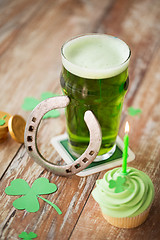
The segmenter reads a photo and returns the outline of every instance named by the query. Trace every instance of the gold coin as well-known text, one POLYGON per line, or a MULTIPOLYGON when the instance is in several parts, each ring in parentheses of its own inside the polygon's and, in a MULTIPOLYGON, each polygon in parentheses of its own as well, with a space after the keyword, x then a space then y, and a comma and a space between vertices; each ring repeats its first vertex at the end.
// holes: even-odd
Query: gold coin
POLYGON ((5 128, 3 129, 4 128, 0 129, 0 134, 4 134, 8 132, 8 127, 5 128))
POLYGON ((4 138, 0 138, 0 143, 2 143, 8 138, 6 137, 4 138))
POLYGON ((22 117, 18 115, 15 115, 11 117, 10 118, 8 122, 8 128, 12 138, 16 141, 20 143, 24 143, 24 134, 26 122, 22 117))
POLYGON ((8 131, 8 121, 11 116, 10 114, 6 113, 7 112, 0 111, 0 132, 4 132, 8 131))
POLYGON ((0 133, 0 138, 2 138, 8 135, 8 131, 7 133, 1 134, 0 133))
POLYGON ((8 131, 7 133, 6 133, 1 134, 0 132, 0 138, 4 138, 2 137, 7 136, 8 131))
POLYGON ((0 138, 0 143, 4 142, 7 138, 8 134, 3 134, 5 135, 1 135, 0 138))

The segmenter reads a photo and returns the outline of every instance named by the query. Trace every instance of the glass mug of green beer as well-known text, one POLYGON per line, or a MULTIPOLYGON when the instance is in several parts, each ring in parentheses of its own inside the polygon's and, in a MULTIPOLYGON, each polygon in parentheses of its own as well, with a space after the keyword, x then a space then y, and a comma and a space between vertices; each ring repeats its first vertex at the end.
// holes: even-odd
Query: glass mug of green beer
POLYGON ((63 45, 61 50, 62 62, 62 70, 60 82, 63 91, 70 99, 70 103, 66 109, 67 130, 69 139, 69 148, 72 154, 77 157, 83 153, 87 147, 89 142, 89 132, 84 120, 84 115, 85 111, 90 110, 93 112, 100 124, 102 132, 102 144, 97 159, 99 160, 106 159, 114 153, 116 138, 118 133, 121 114, 124 99, 129 83, 128 72, 128 68, 131 52, 127 44, 121 40, 112 36, 103 34, 89 34, 87 35, 79 36, 68 41, 63 45))

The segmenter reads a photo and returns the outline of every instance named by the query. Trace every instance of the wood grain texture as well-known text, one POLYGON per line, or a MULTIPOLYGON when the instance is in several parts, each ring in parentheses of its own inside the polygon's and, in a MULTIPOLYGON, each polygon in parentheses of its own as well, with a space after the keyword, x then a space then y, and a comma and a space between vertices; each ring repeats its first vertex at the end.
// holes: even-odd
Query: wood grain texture
MULTIPOLYGON (((73 232, 71 239, 89 239, 89 236, 93 236, 92 239, 108 239, 106 240, 115 239, 151 239, 158 240, 160 235, 159 220, 160 206, 159 204, 160 192, 159 188, 160 182, 159 176, 160 172, 160 124, 160 95, 158 89, 160 90, 160 73, 159 69, 160 53, 160 48, 152 62, 144 79, 144 82, 138 90, 137 94, 133 102, 133 107, 140 107, 143 111, 141 117, 133 117, 129 116, 124 119, 129 121, 131 131, 130 132, 130 145, 132 149, 136 154, 136 158, 133 162, 128 164, 129 166, 137 168, 148 174, 152 180, 155 188, 155 197, 151 211, 147 220, 143 225, 135 229, 124 230, 111 226, 102 216, 99 206, 94 200, 92 196, 90 196, 85 208, 73 232), (150 79, 154 79, 152 84, 150 79)), ((120 131, 120 137, 124 135, 124 123, 120 131)), ((99 175, 99 179, 103 178, 104 171, 99 175)))
MULTIPOLYGON (((160 30, 159 26, 160 16, 160 0, 146 0, 121 0, 117 1, 107 0, 94 1, 80 0, 37 0, 33 1, 29 0, 2 1, 0 3, 0 83, 1 87, 0 110, 15 114, 21 114, 26 120, 29 114, 20 109, 24 98, 28 96, 39 98, 42 92, 47 91, 61 93, 59 78, 61 68, 60 47, 68 39, 79 34, 84 34, 90 32, 102 32, 117 36, 127 42, 132 51, 132 56, 129 70, 130 80, 130 87, 125 100, 123 115, 119 134, 123 138, 125 119, 129 121, 131 127, 130 138, 130 146, 136 155, 136 160, 129 165, 144 171, 151 177, 155 186, 156 196, 148 220, 142 226, 132 230, 118 229, 109 225, 103 218, 97 204, 92 197, 91 193, 97 178, 103 178, 104 172, 81 178, 74 176, 69 178, 59 177, 47 171, 35 163, 28 156, 23 145, 16 143, 9 137, 6 142, 0 145, 1 182, 0 195, 0 239, 18 239, 18 235, 23 231, 33 231, 38 235, 38 239, 46 240, 54 239, 59 240, 74 239, 103 239, 158 240, 160 235, 159 218, 160 209, 159 205, 160 191, 159 193, 160 157, 160 73, 159 67, 160 57, 160 30), (39 177, 46 177, 58 186, 57 193, 42 196, 55 203, 61 209, 63 213, 60 217, 52 207, 40 199, 40 210, 36 213, 29 213, 15 209, 12 205, 17 196, 8 196, 3 192, 13 179, 22 178, 28 182, 30 186, 39 177), (127 116, 126 109, 131 104, 137 108, 141 108, 143 112, 141 116, 135 118, 127 116)), ((65 129, 65 118, 63 110, 60 118, 44 120, 41 124, 38 135, 38 145, 41 152, 48 159, 58 164, 65 164, 50 144, 51 137, 64 133, 65 129)))
MULTIPOLYGON (((41 92, 50 91, 62 94, 61 93, 59 79, 61 68, 60 50, 63 43, 68 39, 76 35, 91 31, 94 24, 98 21, 105 8, 112 2, 103 0, 101 6, 98 6, 97 2, 93 1, 90 3, 77 2, 77 4, 73 1, 69 0, 63 1, 46 1, 41 1, 17 1, 17 3, 10 2, 2 4, 3 12, 6 12, 2 16, 2 26, 0 30, 2 38, 0 42, 3 49, 5 43, 11 41, 7 47, 2 50, 0 61, 0 81, 2 90, 1 93, 0 109, 10 113, 11 114, 20 114, 27 120, 28 113, 24 112, 21 108, 24 98, 28 96, 33 96, 40 99, 41 92), (92 16, 91 12, 95 9, 97 10, 97 14, 92 16), (10 41, 10 37, 16 32, 16 36, 10 41), (4 32, 2 28, 6 29, 4 32)), ((16 153, 19 147, 20 146, 11 140, 9 143, 10 148, 7 147, 6 143, 0 145, 1 156, 0 160, 2 167, 0 172, 0 176, 2 176, 5 169, 6 169, 16 153), (11 156, 6 158, 7 155, 11 156)), ((53 125, 52 122, 48 120, 48 127, 52 129, 53 125)), ((57 133, 52 132, 52 136, 57 133)))
MULTIPOLYGON (((60 51, 61 44, 68 39, 78 34, 90 32, 103 13, 106 8, 110 5, 111 1, 102 1, 101 7, 95 0, 91 3, 68 1, 37 1, 33 3, 24 1, 22 5, 20 1, 12 7, 12 1, 8 1, 8 5, 4 6, 5 11, 9 6, 13 12, 11 28, 8 34, 5 30, 5 34, 1 40, 1 74, 0 78, 3 91, 1 97, 0 108, 13 114, 17 113, 23 115, 26 119, 28 114, 21 110, 21 105, 25 96, 31 96, 40 98, 40 94, 45 91, 51 91, 61 93, 59 81, 59 77, 61 68, 60 51), (96 9, 96 15, 92 16, 91 12, 96 9), (4 46, 3 41, 9 45, 4 46), (20 25, 21 21, 24 24, 20 25), (29 15, 28 10, 31 11, 29 15)), ((17 239, 18 234, 24 231, 33 231, 37 233, 40 239, 67 239, 76 222, 97 177, 96 175, 82 179, 76 176, 67 179, 55 176, 39 166, 30 159, 26 153, 23 145, 18 152, 19 146, 10 138, 7 147, 4 142, 1 146, 1 165, 3 166, 1 174, 3 176, 1 182, 1 201, 0 205, 1 213, 1 228, 0 239, 17 239), (53 196, 46 196, 56 204, 63 212, 62 216, 58 216, 56 212, 42 201, 40 200, 41 207, 37 213, 28 213, 25 211, 18 211, 11 206, 16 197, 5 196, 4 190, 14 178, 23 178, 31 185, 36 178, 43 176, 47 177, 58 186, 58 190, 53 196)), ((60 164, 61 160, 50 144, 50 138, 65 131, 65 126, 64 113, 59 119, 49 119, 43 122, 39 131, 38 140, 39 149, 45 157, 60 164)), ((4 18, 3 27, 7 29, 8 18, 4 18)))
POLYGON ((160 38, 160 30, 159 26, 160 18, 160 1, 156 0, 152 1, 148 0, 141 1, 137 0, 131 1, 121 0, 115 2, 108 15, 107 13, 98 29, 98 32, 104 32, 121 38, 128 44, 131 49, 131 59, 129 68, 130 86, 127 95, 125 103, 128 105, 132 104, 133 99, 135 94, 139 87, 143 82, 144 76, 150 63, 159 46, 160 38))
MULTIPOLYGON (((55 176, 51 173, 43 169, 31 160, 29 159, 24 148, 24 146, 19 152, 17 156, 12 163, 9 170, 8 170, 3 178, 3 182, 1 186, 1 209, 3 205, 3 209, 1 212, 1 219, 0 219, 2 231, 1 239, 5 239, 7 236, 9 240, 13 235, 16 239, 17 234, 22 231, 26 231, 28 232, 32 231, 37 233, 40 239, 68 239, 70 232, 73 228, 90 192, 95 181, 97 175, 93 175, 89 177, 81 178, 75 176, 68 178, 59 177, 55 176), (57 213, 51 206, 40 200, 40 210, 35 213, 28 213, 25 211, 16 210, 12 205, 13 201, 18 197, 11 196, 7 196, 4 192, 5 187, 9 185, 10 181, 16 178, 22 178, 22 177, 31 185, 36 178, 41 177, 47 177, 49 181, 54 183, 57 185, 58 189, 56 193, 51 195, 43 196, 46 198, 56 204, 61 210, 63 214, 60 217, 57 213)), ((59 160, 56 153, 55 154, 52 150, 53 158, 59 160)))

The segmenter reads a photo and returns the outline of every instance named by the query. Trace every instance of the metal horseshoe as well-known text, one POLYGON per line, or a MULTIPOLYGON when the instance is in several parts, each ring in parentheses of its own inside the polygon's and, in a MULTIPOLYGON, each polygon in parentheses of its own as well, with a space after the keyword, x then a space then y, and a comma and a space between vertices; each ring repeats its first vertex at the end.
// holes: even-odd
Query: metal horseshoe
POLYGON ((57 175, 66 176, 72 175, 77 173, 81 171, 89 165, 96 157, 99 151, 101 145, 102 139, 101 129, 99 123, 94 115, 90 110, 86 111, 84 115, 84 119, 89 130, 90 134, 90 141, 88 146, 84 153, 80 156, 77 160, 70 164, 62 166, 59 166, 50 162, 43 157, 39 151, 37 145, 37 134, 39 125, 43 117, 48 111, 59 108, 64 108, 69 105, 70 101, 69 97, 65 96, 59 96, 51 98, 45 100, 39 104, 37 106, 31 113, 26 124, 25 132, 24 137, 24 141, 26 149, 29 155, 32 159, 43 167, 47 169, 57 175))

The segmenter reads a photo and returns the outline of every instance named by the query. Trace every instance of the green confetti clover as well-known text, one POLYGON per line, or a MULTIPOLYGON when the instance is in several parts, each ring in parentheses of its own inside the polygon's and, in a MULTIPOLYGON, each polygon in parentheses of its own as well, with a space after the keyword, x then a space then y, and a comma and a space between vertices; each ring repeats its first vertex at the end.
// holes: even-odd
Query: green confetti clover
POLYGON ((49 98, 59 96, 59 94, 57 94, 49 92, 43 92, 41 95, 41 101, 42 101, 49 98))
POLYGON ((25 180, 21 179, 16 179, 11 182, 10 186, 6 187, 5 192, 8 195, 14 195, 12 196, 19 195, 24 195, 13 202, 13 206, 17 209, 21 210, 25 210, 24 209, 29 212, 36 212, 38 211, 40 207, 39 204, 38 197, 40 198, 52 206, 56 210, 59 215, 62 214, 61 210, 54 204, 48 200, 38 195, 49 194, 54 192, 57 190, 57 186, 55 184, 51 183, 49 183, 49 180, 45 178, 37 178, 32 185, 31 189, 28 184, 25 180))
POLYGON ((126 180, 126 178, 124 177, 118 176, 116 180, 110 180, 109 183, 109 188, 115 188, 115 193, 119 193, 124 191, 124 184, 126 180))
POLYGON ((139 115, 143 112, 142 111, 141 109, 136 109, 132 107, 129 107, 128 109, 128 113, 130 116, 134 116, 139 115))
POLYGON ((28 235, 27 232, 22 232, 21 235, 20 233, 18 237, 24 239, 25 240, 29 240, 37 237, 37 234, 33 233, 35 232, 30 232, 28 235))
MULTIPOLYGON (((22 105, 22 109, 26 111, 31 111, 42 101, 49 98, 58 96, 60 95, 49 92, 45 92, 41 94, 41 99, 39 100, 35 98, 31 97, 27 97, 25 98, 23 103, 22 105)), ((43 119, 51 118, 55 118, 60 116, 60 114, 59 110, 55 109, 50 111, 44 115, 43 119)))
POLYGON ((2 126, 6 123, 5 118, 8 116, 6 115, 4 116, 0 119, 0 126, 2 126))
POLYGON ((28 111, 32 111, 40 102, 40 101, 32 97, 26 97, 24 100, 22 107, 23 110, 28 111))

